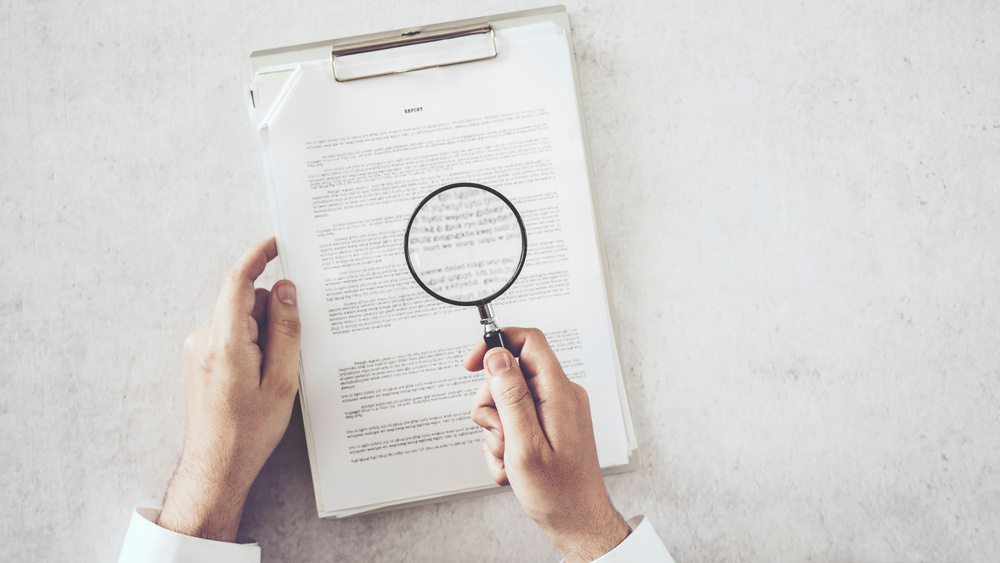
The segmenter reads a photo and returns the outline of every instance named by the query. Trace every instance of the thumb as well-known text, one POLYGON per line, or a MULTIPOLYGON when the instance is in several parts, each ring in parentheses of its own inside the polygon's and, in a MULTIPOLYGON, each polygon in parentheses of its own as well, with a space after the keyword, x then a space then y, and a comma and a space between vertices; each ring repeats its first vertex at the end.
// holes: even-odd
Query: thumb
POLYGON ((503 427, 505 441, 510 445, 536 444, 540 441, 547 443, 542 432, 533 398, 520 368, 511 353, 504 348, 498 347, 488 351, 484 360, 484 365, 489 376, 489 388, 503 427))
POLYGON ((267 306, 267 338, 265 346, 261 386, 283 394, 293 395, 297 387, 299 370, 300 333, 301 329, 296 300, 296 288, 292 282, 283 279, 273 286, 267 306))

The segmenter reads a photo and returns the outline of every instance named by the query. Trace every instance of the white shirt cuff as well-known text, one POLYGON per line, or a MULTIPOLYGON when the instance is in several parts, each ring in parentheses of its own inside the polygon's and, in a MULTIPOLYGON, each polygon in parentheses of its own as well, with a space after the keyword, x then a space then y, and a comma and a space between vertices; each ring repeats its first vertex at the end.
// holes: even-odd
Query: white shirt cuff
POLYGON ((234 543, 216 541, 184 535, 163 528, 155 524, 160 511, 152 508, 136 508, 133 513, 118 562, 123 563, 163 563, 207 561, 225 563, 259 563, 261 555, 259 547, 255 541, 238 538, 238 542, 242 540, 247 543, 234 543))
POLYGON ((632 531, 625 540, 608 553, 597 559, 592 563, 656 562, 661 563, 674 563, 665 546, 648 520, 642 514, 626 520, 632 531))

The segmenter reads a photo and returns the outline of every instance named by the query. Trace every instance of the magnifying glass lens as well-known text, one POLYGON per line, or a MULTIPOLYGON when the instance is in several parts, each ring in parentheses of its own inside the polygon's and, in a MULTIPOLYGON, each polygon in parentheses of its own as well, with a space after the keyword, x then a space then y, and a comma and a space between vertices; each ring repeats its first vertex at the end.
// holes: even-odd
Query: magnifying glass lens
POLYGON ((453 302, 472 303, 490 299, 503 291, 516 277, 523 259, 524 239, 520 219, 509 203, 490 190, 477 187, 462 186, 442 190, 425 201, 414 213, 408 230, 407 255, 414 276, 427 291, 444 300, 453 302))

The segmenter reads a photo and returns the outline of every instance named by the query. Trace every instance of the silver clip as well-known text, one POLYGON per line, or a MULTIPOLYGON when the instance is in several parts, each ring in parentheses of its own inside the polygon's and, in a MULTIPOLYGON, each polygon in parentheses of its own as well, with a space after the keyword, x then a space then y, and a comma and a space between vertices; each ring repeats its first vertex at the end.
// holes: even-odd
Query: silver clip
POLYGON ((331 61, 335 80, 340 82, 406 72, 494 58, 498 54, 494 29, 489 23, 484 23, 454 28, 423 30, 413 30, 401 33, 397 36, 366 41, 334 47, 331 53, 331 61), (341 57, 408 46, 488 33, 492 47, 492 52, 486 55, 439 64, 426 65, 396 70, 369 75, 344 78, 338 75, 336 63, 337 57, 341 57))

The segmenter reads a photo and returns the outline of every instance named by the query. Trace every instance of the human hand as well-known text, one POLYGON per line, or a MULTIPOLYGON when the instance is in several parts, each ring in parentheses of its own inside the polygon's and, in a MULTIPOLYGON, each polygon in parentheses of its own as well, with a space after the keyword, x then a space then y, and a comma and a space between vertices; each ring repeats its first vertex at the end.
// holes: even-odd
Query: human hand
POLYGON ((239 261, 226 278, 213 315, 187 337, 184 346, 187 362, 186 389, 186 432, 181 460, 169 486, 157 524, 182 534, 223 541, 235 540, 247 494, 258 473, 284 434, 290 419, 298 381, 300 327, 294 285, 286 280, 278 281, 270 291, 254 287, 254 282, 277 253, 276 242, 273 237, 253 246, 239 261))
POLYGON ((487 370, 486 380, 476 394, 471 419, 484 429, 483 453, 492 478, 500 485, 509 484, 523 509, 542 529, 568 562, 591 561, 609 552, 628 536, 630 528, 613 506, 605 487, 599 464, 587 393, 581 386, 569 380, 540 330, 506 327, 502 329, 511 352, 503 348, 486 349, 482 340, 465 359, 464 366, 469 371, 487 370), (514 357, 519 354, 520 367, 514 357))

